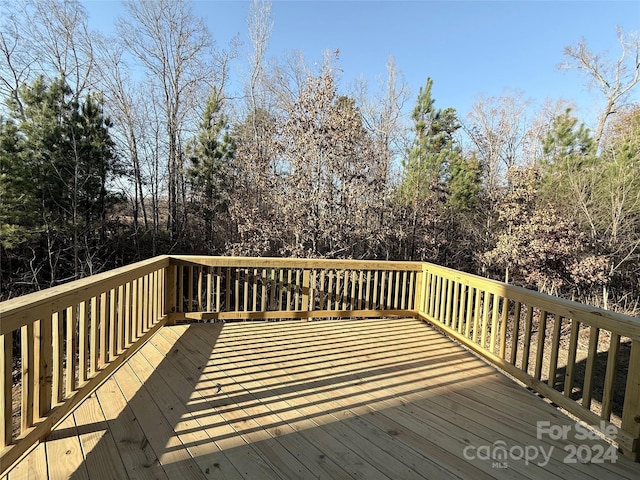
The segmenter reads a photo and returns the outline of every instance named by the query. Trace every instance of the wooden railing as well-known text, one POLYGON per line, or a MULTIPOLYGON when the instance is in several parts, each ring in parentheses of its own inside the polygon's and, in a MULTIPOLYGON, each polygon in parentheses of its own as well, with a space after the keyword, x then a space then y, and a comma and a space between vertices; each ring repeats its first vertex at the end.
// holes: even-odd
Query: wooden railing
POLYGON ((416 262, 400 262, 223 257, 172 256, 171 279, 177 289, 169 291, 169 319, 215 320, 242 319, 348 317, 374 317, 402 315, 415 311, 415 292, 423 264, 416 262))
POLYGON ((590 425, 598 425, 600 420, 616 427, 615 440, 627 456, 639 461, 640 415, 640 320, 429 264, 401 262, 186 256, 161 256, 68 284, 0 303, 0 391, 2 395, 0 446, 0 476, 35 443, 47 436, 51 429, 163 325, 181 321, 224 321, 237 319, 328 318, 410 316, 430 322, 452 337, 590 425), (579 341, 588 337, 584 359, 580 359, 579 341), (596 385, 597 370, 604 370, 602 385, 596 385), (597 386, 602 393, 600 403, 592 400, 597 386), (627 364, 629 369, 623 379, 615 376, 627 364), (12 398, 19 396, 20 406, 12 406, 12 398), (620 409, 620 419, 611 418, 620 409), (625 396, 615 394, 623 387, 625 396))
POLYGON ((623 315, 430 264, 424 264, 419 305, 419 316, 436 325, 446 333, 551 401, 587 423, 609 433, 627 456, 639 462, 640 414, 640 319, 623 315), (621 405, 621 417, 612 423, 613 405, 621 405), (620 356, 623 348, 628 355, 622 365, 620 356), (596 390, 601 398, 599 402, 593 401, 596 390), (626 368, 626 377, 619 373, 626 368), (624 395, 615 393, 624 390, 624 395), (596 379, 602 380, 596 385, 596 379))
POLYGON ((165 306, 166 271, 169 265, 169 257, 156 258, 0 303, 0 391, 2 395, 0 446, 0 474, 7 470, 29 447, 47 435, 58 422, 101 383, 166 321, 165 306), (12 403, 15 394, 20 397, 20 404, 14 408, 12 403))

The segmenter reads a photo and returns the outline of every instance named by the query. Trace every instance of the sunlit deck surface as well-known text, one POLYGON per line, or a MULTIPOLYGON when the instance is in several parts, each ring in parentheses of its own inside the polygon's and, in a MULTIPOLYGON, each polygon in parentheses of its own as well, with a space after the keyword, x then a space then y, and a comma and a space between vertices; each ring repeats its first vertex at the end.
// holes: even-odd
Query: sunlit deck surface
POLYGON ((474 479, 493 478, 640 479, 640 466, 619 455, 617 462, 564 464, 571 445, 588 445, 592 455, 610 445, 600 440, 575 440, 574 421, 421 321, 412 319, 373 319, 177 325, 163 328, 74 412, 55 431, 8 474, 8 479, 116 479, 309 478, 474 479), (475 459, 478 447, 491 446, 500 441, 509 449, 515 446, 533 446, 553 451, 551 460, 544 467, 542 455, 528 463, 511 458, 499 466, 491 460, 475 459), (569 440, 536 439, 536 422, 546 420, 552 425, 570 425, 569 440))

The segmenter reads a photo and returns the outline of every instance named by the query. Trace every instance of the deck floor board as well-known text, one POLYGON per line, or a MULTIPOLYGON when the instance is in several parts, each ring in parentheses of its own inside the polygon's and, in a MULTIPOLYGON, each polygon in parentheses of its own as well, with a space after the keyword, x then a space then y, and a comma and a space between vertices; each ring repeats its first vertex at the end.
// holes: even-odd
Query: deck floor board
POLYGON ((552 478, 598 480, 640 478, 640 466, 619 455, 616 462, 566 464, 568 448, 582 445, 589 450, 609 447, 603 440, 576 439, 575 422, 423 322, 414 319, 364 320, 283 321, 177 325, 163 328, 55 429, 49 439, 35 448, 7 475, 6 480, 67 478, 94 479, 298 479, 315 478, 338 479, 547 479, 552 478), (551 453, 549 463, 541 465, 542 456, 530 461, 508 457, 502 464, 491 459, 470 458, 470 454, 499 445, 543 448, 551 453), (538 421, 570 428, 567 441, 535 436, 538 421))

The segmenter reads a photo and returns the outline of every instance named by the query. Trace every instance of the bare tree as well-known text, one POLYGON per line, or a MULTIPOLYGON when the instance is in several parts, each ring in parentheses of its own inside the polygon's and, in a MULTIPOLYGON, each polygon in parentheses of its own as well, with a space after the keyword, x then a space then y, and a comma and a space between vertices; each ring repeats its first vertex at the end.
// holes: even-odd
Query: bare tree
POLYGON ((466 132, 473 143, 477 155, 485 167, 485 178, 487 190, 491 194, 495 193, 506 181, 509 169, 522 162, 528 127, 525 115, 529 102, 523 98, 521 94, 498 97, 481 97, 473 104, 471 112, 467 116, 468 120, 464 126, 466 132))
POLYGON ((376 140, 383 156, 384 162, 382 175, 385 180, 389 178, 393 158, 403 153, 406 149, 406 127, 403 117, 403 109, 410 96, 410 90, 395 62, 394 58, 390 56, 386 64, 387 74, 386 78, 381 79, 378 92, 369 100, 365 85, 358 94, 358 99, 360 104, 364 123, 376 140))
POLYGON ((26 82, 29 77, 33 64, 35 60, 30 57, 18 33, 18 27, 13 16, 5 17, 0 34, 0 52, 2 55, 2 62, 0 62, 0 95, 4 98, 11 98, 18 108, 21 117, 24 118, 24 108, 19 95, 19 87, 26 82))
POLYGON ((95 65, 92 38, 85 9, 77 0, 32 0, 19 3, 3 2, 3 18, 0 35, 0 53, 2 57, 0 64, 0 92, 3 97, 11 97, 21 109, 21 102, 18 91, 20 85, 31 82, 39 75, 43 75, 50 81, 57 77, 63 78, 70 88, 75 99, 80 98, 93 83, 93 72, 95 65))
POLYGON ((250 70, 250 78, 247 87, 247 93, 250 109, 254 116, 259 108, 266 109, 266 100, 264 96, 266 92, 264 86, 265 78, 264 63, 266 51, 273 27, 273 22, 271 18, 271 2, 263 0, 253 0, 250 9, 247 21, 248 25, 249 36, 251 43, 252 49, 249 54, 250 70))
MULTIPOLYGON (((133 216, 133 225, 136 241, 140 226, 140 217, 142 217, 144 231, 150 227, 145 202, 145 183, 141 160, 141 156, 144 149, 141 144, 144 140, 145 130, 144 125, 149 125, 149 121, 141 118, 145 111, 143 98, 144 94, 131 78, 129 74, 131 67, 127 63, 122 52, 114 38, 101 38, 98 42, 97 52, 98 60, 96 64, 103 88, 107 107, 113 120, 116 134, 114 137, 122 158, 128 160, 133 183, 133 196, 130 200, 133 216)), ((130 187, 122 190, 129 191, 130 187)))
POLYGON ((616 110, 632 90, 640 81, 640 39, 637 32, 627 34, 619 27, 616 32, 621 48, 620 57, 614 61, 595 53, 589 49, 584 38, 575 46, 565 46, 564 53, 566 60, 560 67, 564 69, 575 68, 581 71, 587 76, 590 86, 596 88, 602 92, 606 103, 599 117, 594 137, 598 151, 601 146, 601 140, 609 117, 617 112, 616 110))
POLYGON ((174 241, 179 239, 184 223, 181 198, 183 192, 182 157, 183 134, 189 129, 195 131, 199 110, 197 106, 200 99, 205 98, 211 86, 216 85, 220 91, 225 79, 228 58, 217 54, 210 34, 203 21, 194 15, 188 4, 167 0, 151 1, 130 1, 126 4, 129 17, 120 19, 117 28, 118 33, 128 51, 140 62, 150 80, 154 94, 161 101, 168 146, 168 228, 174 241))

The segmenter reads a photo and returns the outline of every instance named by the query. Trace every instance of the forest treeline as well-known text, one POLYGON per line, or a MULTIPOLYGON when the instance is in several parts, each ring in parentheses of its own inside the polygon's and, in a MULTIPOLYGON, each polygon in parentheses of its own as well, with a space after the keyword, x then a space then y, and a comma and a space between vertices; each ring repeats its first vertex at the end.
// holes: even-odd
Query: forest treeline
POLYGON ((112 38, 90 31, 83 7, 76 1, 47 0, 10 4, 1 24, 0 195, 0 298, 6 299, 162 253, 343 258, 427 261, 626 312, 638 311, 640 292, 640 106, 628 101, 639 79, 638 37, 618 30, 621 56, 608 63, 590 51, 585 41, 564 50, 567 67, 580 69, 600 92, 604 106, 592 132, 575 115, 569 98, 533 108, 521 94, 479 99, 467 115, 436 105, 431 77, 417 94, 409 92, 398 67, 390 57, 385 78, 372 88, 363 81, 348 88, 340 87, 339 52, 329 52, 311 67, 298 52, 280 60, 265 58, 272 25, 269 2, 253 1, 247 21, 249 45, 217 46, 202 19, 194 14, 189 3, 167 0, 126 2, 126 15, 119 19, 112 38), (231 92, 231 69, 242 70, 241 96, 231 92))

